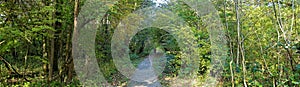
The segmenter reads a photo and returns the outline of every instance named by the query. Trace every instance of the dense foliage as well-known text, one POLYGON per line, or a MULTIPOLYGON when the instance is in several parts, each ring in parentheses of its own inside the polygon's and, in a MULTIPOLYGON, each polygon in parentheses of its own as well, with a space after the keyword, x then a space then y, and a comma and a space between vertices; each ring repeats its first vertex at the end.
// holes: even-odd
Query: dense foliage
MULTIPOLYGON (((296 0, 217 0, 212 0, 213 5, 217 10, 225 30, 227 46, 227 56, 222 66, 223 72, 219 80, 218 86, 252 86, 256 87, 269 86, 289 86, 296 87, 300 85, 300 19, 299 8, 300 2, 296 0)), ((19 0, 6 0, 0 2, 0 86, 81 86, 75 71, 72 56, 72 41, 73 31, 77 30, 76 18, 80 12, 81 7, 87 4, 85 0, 37 0, 33 1, 19 0)), ((111 41, 117 27, 123 19, 132 13, 141 9, 150 7, 167 9, 183 19, 194 34, 191 38, 195 39, 198 48, 196 53, 200 55, 199 60, 199 67, 196 86, 203 85, 207 75, 211 74, 210 68, 212 59, 211 41, 209 29, 195 10, 190 7, 183 1, 179 0, 174 3, 167 0, 163 3, 154 2, 164 0, 118 0, 115 4, 109 7, 109 9, 102 18, 97 29, 95 42, 96 56, 99 67, 108 83, 114 86, 126 86, 129 80, 126 76, 122 75, 115 65, 111 53, 111 41)), ((172 80, 176 79, 181 68, 186 66, 182 62, 186 55, 180 51, 185 50, 179 47, 179 43, 173 34, 158 27, 149 27, 138 32, 132 37, 129 45, 130 53, 130 59, 135 67, 149 55, 153 49, 161 50, 166 53, 167 62, 162 73, 158 78, 163 85, 170 86, 172 80)), ((189 33, 183 33, 186 37, 189 33)))

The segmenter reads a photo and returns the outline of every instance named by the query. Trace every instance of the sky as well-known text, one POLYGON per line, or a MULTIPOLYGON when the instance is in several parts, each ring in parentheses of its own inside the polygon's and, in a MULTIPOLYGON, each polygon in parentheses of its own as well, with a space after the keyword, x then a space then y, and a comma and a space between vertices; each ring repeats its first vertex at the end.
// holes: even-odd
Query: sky
POLYGON ((160 4, 167 4, 168 0, 153 0, 154 3, 156 3, 156 6, 160 6, 160 4))

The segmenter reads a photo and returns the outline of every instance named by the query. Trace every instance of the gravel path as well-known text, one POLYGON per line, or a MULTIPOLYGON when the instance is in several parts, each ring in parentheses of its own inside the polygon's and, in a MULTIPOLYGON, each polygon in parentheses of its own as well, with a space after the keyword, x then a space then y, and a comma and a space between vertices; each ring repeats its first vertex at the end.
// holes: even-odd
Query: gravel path
POLYGON ((142 61, 138 66, 135 72, 131 77, 131 80, 127 86, 130 87, 162 87, 158 79, 158 74, 156 74, 156 72, 160 73, 161 72, 153 67, 154 66, 164 67, 164 65, 166 63, 161 63, 166 61, 160 59, 164 59, 164 55, 160 53, 153 53, 142 61), (161 64, 162 65, 157 65, 157 64, 161 64), (157 60, 158 59, 160 60, 157 60))

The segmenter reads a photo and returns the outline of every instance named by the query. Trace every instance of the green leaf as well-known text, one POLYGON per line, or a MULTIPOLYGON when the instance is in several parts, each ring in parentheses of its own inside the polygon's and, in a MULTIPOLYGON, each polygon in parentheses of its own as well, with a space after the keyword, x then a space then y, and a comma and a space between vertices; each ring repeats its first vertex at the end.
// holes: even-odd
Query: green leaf
POLYGON ((300 70, 300 64, 298 64, 297 63, 296 68, 297 71, 300 70))
POLYGON ((297 85, 300 84, 300 82, 292 81, 292 83, 297 85))
POLYGON ((52 27, 48 26, 43 25, 45 26, 40 26, 33 28, 32 29, 33 32, 39 32, 45 30, 49 30, 54 31, 56 30, 52 27))

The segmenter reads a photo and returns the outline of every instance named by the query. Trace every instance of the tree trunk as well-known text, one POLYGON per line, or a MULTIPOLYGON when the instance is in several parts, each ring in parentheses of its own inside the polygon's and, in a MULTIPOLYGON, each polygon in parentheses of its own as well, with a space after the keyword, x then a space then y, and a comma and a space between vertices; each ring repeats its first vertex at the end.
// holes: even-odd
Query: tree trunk
MULTIPOLYGON (((72 80, 74 67, 73 59, 70 55, 70 53, 69 55, 71 49, 70 48, 69 43, 72 41, 68 41, 71 40, 70 36, 72 32, 70 31, 67 37, 67 41, 68 39, 66 46, 66 52, 67 50, 66 57, 66 58, 68 66, 68 71, 67 69, 68 73, 67 80, 69 82, 72 80)), ((80 0, 75 0, 74 11, 74 24, 73 28, 74 27, 73 31, 77 31, 77 18, 79 11, 79 4, 80 0)), ((77 34, 76 32, 75 34, 77 34)))
POLYGON ((246 73, 245 60, 244 52, 244 48, 242 44, 243 44, 243 42, 244 38, 242 41, 241 34, 240 23, 239 8, 239 0, 236 0, 235 2, 236 18, 237 22, 236 20, 237 24, 237 35, 238 33, 237 40, 237 66, 238 64, 238 60, 240 57, 241 55, 242 59, 242 63, 243 75, 243 81, 244 87, 247 87, 246 77, 246 73))

